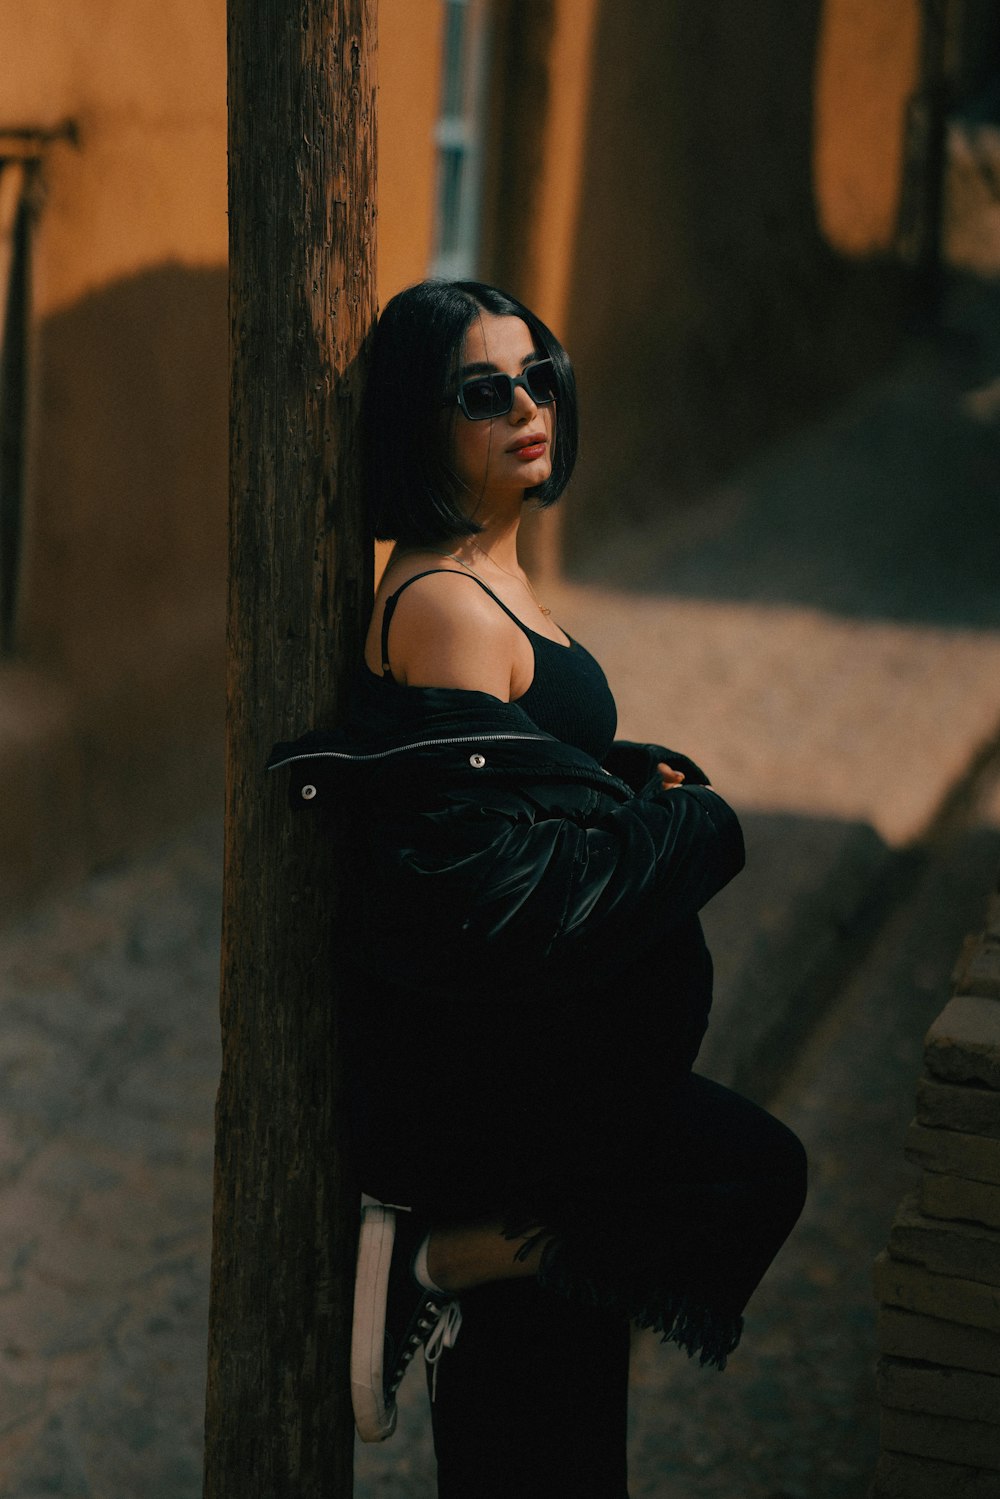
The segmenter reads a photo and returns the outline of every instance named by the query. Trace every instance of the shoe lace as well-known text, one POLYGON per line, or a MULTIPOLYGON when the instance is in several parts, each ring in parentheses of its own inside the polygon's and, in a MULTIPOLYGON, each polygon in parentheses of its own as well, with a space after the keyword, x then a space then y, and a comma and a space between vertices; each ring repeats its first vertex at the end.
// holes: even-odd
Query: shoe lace
POLYGON ((431 1384, 431 1400, 435 1401, 439 1360, 444 1351, 453 1347, 462 1323, 462 1314, 460 1304, 457 1300, 452 1300, 445 1305, 424 1346, 424 1360, 432 1367, 431 1384))

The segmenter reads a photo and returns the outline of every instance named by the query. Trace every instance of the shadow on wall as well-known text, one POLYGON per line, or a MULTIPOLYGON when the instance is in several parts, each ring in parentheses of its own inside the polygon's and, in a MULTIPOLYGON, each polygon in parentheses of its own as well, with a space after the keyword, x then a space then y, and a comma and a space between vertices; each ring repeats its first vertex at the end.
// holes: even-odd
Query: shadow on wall
POLYGON ((1000 463, 1000 284, 953 280, 948 330, 908 346, 889 374, 867 384, 828 417, 759 455, 701 496, 698 505, 667 512, 639 538, 626 539, 591 564, 594 575, 625 589, 721 602, 805 606, 842 617, 1000 631, 1000 601, 996 563, 996 481, 1000 463))
POLYGON ((169 264, 95 292, 43 322, 36 356, 40 379, 36 417, 37 449, 21 639, 26 655, 43 663, 58 662, 81 684, 115 675, 129 637, 162 627, 165 616, 182 614, 224 587, 227 474, 227 278, 225 268, 193 269, 169 264))
POLYGON ((568 559, 573 563, 610 533, 654 520, 774 435, 790 428, 880 365, 894 347, 905 306, 905 278, 899 266, 885 261, 850 262, 831 251, 818 230, 813 180, 815 79, 822 8, 820 0, 767 0, 735 10, 724 3, 619 5, 602 0, 595 42, 596 57, 568 335, 582 383, 585 450, 567 536, 568 559))
POLYGON ((211 802, 221 806, 223 740, 227 477, 227 274, 225 268, 192 269, 170 264, 94 292, 41 324, 35 357, 38 374, 18 657, 38 677, 60 681, 66 695, 82 808, 80 834, 89 866, 134 848, 211 802))

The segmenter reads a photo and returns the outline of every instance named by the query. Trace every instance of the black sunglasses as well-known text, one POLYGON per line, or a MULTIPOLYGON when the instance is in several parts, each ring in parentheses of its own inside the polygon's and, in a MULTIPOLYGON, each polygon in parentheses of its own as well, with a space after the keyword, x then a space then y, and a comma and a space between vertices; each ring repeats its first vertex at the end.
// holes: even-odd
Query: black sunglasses
POLYGON ((536 405, 551 404, 556 398, 556 375, 552 359, 545 358, 527 366, 521 375, 516 377, 498 373, 478 376, 462 383, 457 392, 457 403, 468 420, 477 421, 498 417, 506 414, 513 408, 515 388, 523 387, 536 405))

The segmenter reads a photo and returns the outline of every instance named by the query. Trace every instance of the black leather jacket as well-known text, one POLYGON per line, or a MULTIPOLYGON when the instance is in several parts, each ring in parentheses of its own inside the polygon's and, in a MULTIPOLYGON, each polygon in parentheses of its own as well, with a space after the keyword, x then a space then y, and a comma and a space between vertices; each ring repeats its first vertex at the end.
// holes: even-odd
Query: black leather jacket
POLYGON ((691 760, 662 746, 616 741, 603 767, 584 753, 541 732, 519 707, 478 691, 392 687, 365 700, 365 711, 332 735, 315 732, 274 747, 268 769, 288 768, 290 804, 327 818, 332 837, 351 838, 351 933, 360 933, 362 970, 397 994, 424 993, 465 1006, 496 1003, 573 1002, 637 973, 655 973, 657 990, 686 1013, 700 1041, 710 1001, 711 969, 695 913, 743 867, 743 840, 736 816, 691 760), (660 759, 686 772, 683 786, 664 792, 655 768, 660 759))

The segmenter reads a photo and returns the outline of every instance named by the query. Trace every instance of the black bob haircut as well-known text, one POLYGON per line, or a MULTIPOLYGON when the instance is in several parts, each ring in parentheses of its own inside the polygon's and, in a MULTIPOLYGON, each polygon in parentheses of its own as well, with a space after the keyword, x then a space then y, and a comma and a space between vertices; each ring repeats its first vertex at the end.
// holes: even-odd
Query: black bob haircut
MULTIPOLYGON (((461 487, 449 461, 449 427, 444 410, 456 390, 456 376, 466 333, 481 311, 524 320, 540 353, 552 360, 555 372, 557 437, 549 479, 525 493, 541 508, 553 504, 564 491, 575 465, 578 442, 578 413, 575 381, 569 358, 557 339, 541 320, 514 297, 480 282, 427 280, 401 291, 387 303, 376 326, 362 411, 362 448, 366 498, 371 529, 378 540, 395 540, 409 546, 425 545, 461 535, 474 535, 483 529, 461 509, 461 487)), ((452 420, 464 420, 456 401, 452 420)))

